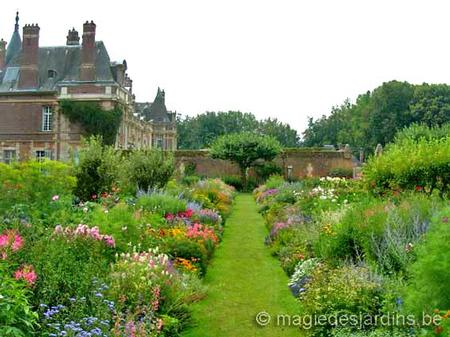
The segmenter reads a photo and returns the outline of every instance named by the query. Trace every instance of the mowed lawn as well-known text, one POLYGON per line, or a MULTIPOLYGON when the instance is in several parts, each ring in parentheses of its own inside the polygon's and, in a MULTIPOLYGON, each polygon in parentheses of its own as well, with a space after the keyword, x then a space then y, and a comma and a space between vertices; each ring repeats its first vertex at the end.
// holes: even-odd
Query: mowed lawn
POLYGON ((193 308, 193 328, 185 332, 184 337, 256 337, 300 336, 304 335, 298 328, 277 326, 276 321, 276 315, 281 314, 298 315, 299 304, 291 294, 287 286, 288 278, 284 273, 276 259, 270 255, 270 251, 264 244, 264 239, 267 234, 263 219, 257 211, 257 205, 250 194, 240 194, 236 198, 232 213, 225 225, 225 232, 222 243, 216 252, 205 278, 205 282, 208 287, 208 293, 207 298, 195 304, 193 308), (256 315, 263 310, 272 316, 270 323, 264 327, 258 326, 255 319, 256 315))

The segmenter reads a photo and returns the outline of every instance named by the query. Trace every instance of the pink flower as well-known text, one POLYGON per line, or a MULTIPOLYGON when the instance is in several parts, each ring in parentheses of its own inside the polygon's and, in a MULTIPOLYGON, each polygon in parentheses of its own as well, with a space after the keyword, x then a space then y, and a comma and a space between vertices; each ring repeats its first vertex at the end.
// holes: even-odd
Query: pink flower
POLYGON ((63 227, 61 225, 57 225, 54 230, 54 233, 57 234, 61 234, 63 231, 63 227))
POLYGON ((14 275, 17 281, 21 279, 25 280, 29 285, 33 285, 36 281, 37 277, 37 275, 34 270, 33 266, 29 265, 24 265, 24 266, 16 271, 14 275))
POLYGON ((8 249, 9 248, 13 250, 15 252, 19 250, 23 247, 24 241, 22 237, 14 230, 5 230, 1 236, 0 234, 0 248, 8 249))
POLYGON ((113 237, 109 235, 105 235, 103 238, 107 245, 111 247, 115 247, 115 241, 113 237))
POLYGON ((52 201, 58 201, 59 199, 59 195, 55 195, 52 197, 52 201))
POLYGON ((23 239, 20 235, 16 234, 14 237, 14 241, 12 245, 12 250, 14 251, 18 251, 23 245, 23 239))
POLYGON ((3 234, 1 235, 0 236, 0 247, 6 247, 4 246, 8 245, 9 240, 8 235, 4 234, 3 234))

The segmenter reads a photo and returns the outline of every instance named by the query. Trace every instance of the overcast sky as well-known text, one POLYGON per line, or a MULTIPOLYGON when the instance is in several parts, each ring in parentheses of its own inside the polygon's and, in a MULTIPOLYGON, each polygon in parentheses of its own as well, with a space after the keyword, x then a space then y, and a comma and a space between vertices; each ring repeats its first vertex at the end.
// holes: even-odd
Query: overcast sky
POLYGON ((153 101, 158 86, 166 90, 166 103, 168 108, 183 114, 193 115, 207 111, 239 110, 254 113, 258 118, 275 117, 290 124, 300 132, 304 130, 308 116, 318 117, 329 113, 332 106, 343 102, 348 97, 354 101, 358 94, 373 89, 384 81, 395 79, 418 83, 449 83, 450 76, 450 2, 431 0, 416 1, 412 0, 308 0, 167 0, 125 1, 81 0, 61 1, 37 0, 2 1, 0 16, 0 36, 9 41, 13 29, 15 10, 19 9, 21 27, 26 23, 37 23, 41 26, 40 45, 64 45, 68 29, 74 27, 81 32, 83 21, 94 20, 97 25, 97 39, 105 42, 112 60, 127 60, 129 74, 134 81, 134 90, 138 101, 153 101))

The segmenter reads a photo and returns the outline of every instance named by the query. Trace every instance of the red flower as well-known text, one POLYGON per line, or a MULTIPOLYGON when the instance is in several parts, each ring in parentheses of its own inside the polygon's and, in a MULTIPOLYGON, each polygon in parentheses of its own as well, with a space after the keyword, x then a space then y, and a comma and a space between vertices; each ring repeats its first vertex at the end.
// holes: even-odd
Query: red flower
POLYGON ((423 187, 418 185, 415 187, 416 192, 417 191, 423 191, 423 187))

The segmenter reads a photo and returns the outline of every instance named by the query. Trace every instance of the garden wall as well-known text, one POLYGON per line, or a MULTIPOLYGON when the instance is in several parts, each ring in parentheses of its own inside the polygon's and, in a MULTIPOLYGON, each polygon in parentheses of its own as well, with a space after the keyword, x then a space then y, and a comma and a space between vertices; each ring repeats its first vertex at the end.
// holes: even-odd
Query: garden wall
MULTIPOLYGON (((355 165, 350 151, 334 151, 311 148, 298 148, 294 149, 286 149, 274 160, 283 170, 287 178, 289 174, 294 178, 298 178, 307 176, 316 177, 327 176, 332 169, 339 168, 353 169, 355 165)), ((210 158, 207 150, 177 150, 175 154, 176 168, 183 173, 189 166, 195 166, 195 171, 197 175, 209 177, 217 177, 233 175, 239 175, 239 169, 237 165, 229 161, 214 159, 210 158)))

